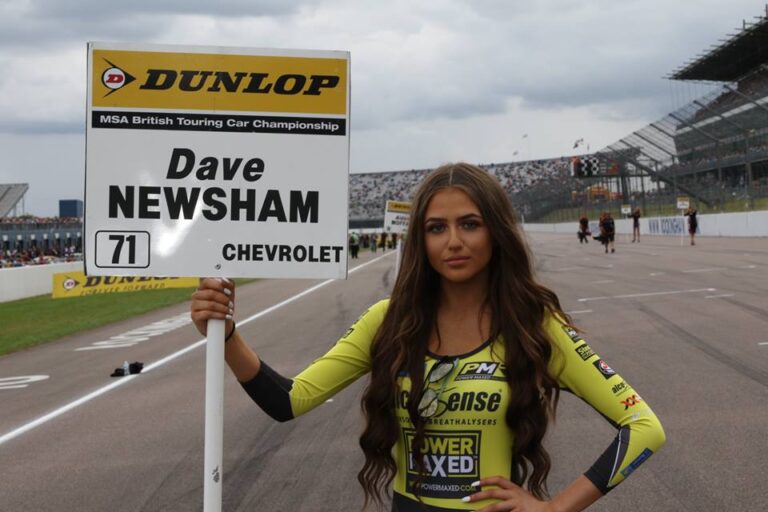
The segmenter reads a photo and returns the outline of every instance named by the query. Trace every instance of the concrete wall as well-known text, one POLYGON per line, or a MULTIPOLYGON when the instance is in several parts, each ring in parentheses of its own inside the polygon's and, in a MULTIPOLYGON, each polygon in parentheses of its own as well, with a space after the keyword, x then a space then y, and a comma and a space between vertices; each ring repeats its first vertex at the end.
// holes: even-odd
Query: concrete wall
MULTIPOLYGON (((698 215, 698 235, 705 236, 768 237, 768 211, 756 211, 752 212, 698 215)), ((679 236, 683 233, 687 233, 687 218, 681 216, 667 217, 641 218, 641 235, 656 235, 679 236)), ((578 222, 551 224, 524 224, 524 230, 531 232, 560 233, 575 235, 578 229, 578 222)), ((617 234, 632 234, 632 219, 615 219, 617 234)), ((597 220, 591 220, 589 229, 595 234, 599 233, 597 220)))
POLYGON ((53 276, 56 273, 72 271, 83 271, 83 261, 78 262, 62 263, 0 269, 0 303, 45 294, 51 294, 52 290, 53 276))

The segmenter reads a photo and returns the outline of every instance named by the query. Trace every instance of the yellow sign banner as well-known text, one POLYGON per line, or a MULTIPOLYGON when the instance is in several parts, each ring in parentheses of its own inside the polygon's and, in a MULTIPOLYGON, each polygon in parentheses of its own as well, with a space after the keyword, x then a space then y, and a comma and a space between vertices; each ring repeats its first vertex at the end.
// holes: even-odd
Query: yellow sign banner
POLYGON ((176 288, 191 288, 198 287, 198 278, 119 276, 87 276, 81 271, 74 272, 58 273, 54 274, 53 279, 52 298, 67 298, 103 294, 176 288))
POLYGON ((272 112, 347 115, 347 59, 251 55, 242 55, 93 49, 92 108, 144 108, 180 110, 272 112))
POLYGON ((411 210, 411 202, 405 202, 393 201, 389 200, 386 204, 386 210, 390 212, 401 213, 409 214, 411 210))

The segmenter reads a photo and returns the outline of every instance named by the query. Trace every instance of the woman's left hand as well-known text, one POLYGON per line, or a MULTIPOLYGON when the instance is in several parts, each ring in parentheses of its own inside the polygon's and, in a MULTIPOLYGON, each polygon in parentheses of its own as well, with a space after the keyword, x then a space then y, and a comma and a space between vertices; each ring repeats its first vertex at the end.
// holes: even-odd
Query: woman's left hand
POLYGON ((499 500, 498 502, 478 510, 478 512, 500 512, 504 511, 525 512, 552 512, 551 503, 546 501, 540 501, 526 490, 505 478, 500 476, 496 476, 479 480, 480 487, 495 486, 498 488, 483 490, 469 496, 469 502, 472 503, 488 499, 499 500))

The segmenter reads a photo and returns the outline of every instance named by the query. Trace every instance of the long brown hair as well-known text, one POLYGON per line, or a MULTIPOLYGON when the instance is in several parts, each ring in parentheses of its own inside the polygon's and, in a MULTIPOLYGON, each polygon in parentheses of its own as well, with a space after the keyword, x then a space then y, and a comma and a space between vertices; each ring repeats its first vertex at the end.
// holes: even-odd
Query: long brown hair
MULTIPOLYGON (((381 505, 396 472, 396 463, 391 453, 400 432, 395 412, 398 373, 408 371, 411 382, 410 397, 420 397, 423 387, 425 359, 429 337, 435 327, 439 300, 440 276, 428 262, 425 246, 425 214, 430 200, 436 192, 453 186, 467 193, 477 206, 493 240, 493 251, 489 267, 487 305, 491 312, 491 332, 503 340, 505 348, 506 379, 512 392, 505 418, 514 436, 512 479, 521 486, 525 483, 532 494, 540 498, 547 497, 546 481, 551 465, 550 458, 542 443, 550 417, 554 417, 559 391, 557 382, 547 369, 554 350, 543 326, 547 311, 568 320, 554 293, 536 281, 530 254, 508 198, 499 183, 483 169, 464 163, 443 165, 429 175, 419 188, 412 203, 411 218, 399 272, 385 317, 374 339, 371 351, 372 363, 371 379, 362 399, 362 408, 367 424, 359 440, 365 456, 365 464, 357 476, 365 492, 365 506, 372 501, 381 505)), ((416 429, 414 451, 423 444, 425 422, 417 411, 418 399, 409 399, 407 405, 410 419, 416 429)), ((415 453, 415 460, 421 463, 422 457, 415 453)))

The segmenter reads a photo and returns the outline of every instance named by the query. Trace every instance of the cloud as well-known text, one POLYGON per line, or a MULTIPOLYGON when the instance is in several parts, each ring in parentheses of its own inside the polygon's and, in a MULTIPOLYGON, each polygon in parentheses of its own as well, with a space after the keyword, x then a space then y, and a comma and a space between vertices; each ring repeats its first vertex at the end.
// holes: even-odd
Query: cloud
MULTIPOLYGON (((114 3, 92 0, 20 0, 0 3, 0 148, 8 165, 4 179, 23 180, 32 164, 26 151, 43 158, 41 148, 58 148, 62 140, 61 158, 44 161, 48 169, 55 166, 74 183, 82 178, 74 173, 83 166, 68 149, 84 135, 87 41, 124 41, 163 44, 339 50, 351 51, 352 116, 352 171, 364 171, 413 168, 458 159, 482 162, 510 160, 515 149, 519 158, 538 158, 569 153, 574 140, 583 137, 595 149, 621 138, 707 91, 696 85, 670 83, 665 76, 763 10, 751 0, 682 0, 673 3, 662 0, 529 0, 523 3, 506 0, 402 0, 220 1, 148 1, 114 3), (531 133, 525 146, 520 145, 521 134, 531 133)), ((47 181, 41 179, 28 196, 34 197, 47 181)))

